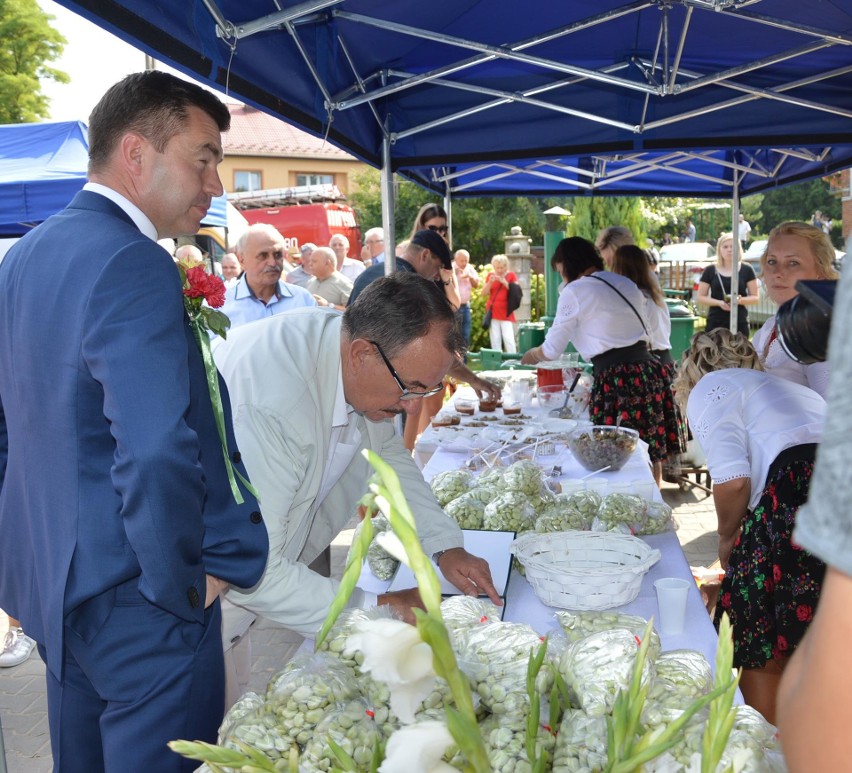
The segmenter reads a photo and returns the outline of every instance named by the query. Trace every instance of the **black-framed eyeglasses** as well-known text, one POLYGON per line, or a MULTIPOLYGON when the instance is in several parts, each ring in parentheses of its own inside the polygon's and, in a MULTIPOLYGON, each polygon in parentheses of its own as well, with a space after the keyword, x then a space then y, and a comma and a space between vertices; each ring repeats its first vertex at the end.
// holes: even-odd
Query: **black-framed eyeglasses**
POLYGON ((408 401, 423 398, 438 393, 444 389, 443 383, 436 387, 425 391, 417 391, 409 389, 404 383, 399 376, 378 343, 374 341, 369 341, 377 350, 393 378, 402 393, 398 399, 402 401, 408 401))
POLYGON ((428 230, 435 231, 443 235, 448 235, 448 225, 427 225, 428 230))

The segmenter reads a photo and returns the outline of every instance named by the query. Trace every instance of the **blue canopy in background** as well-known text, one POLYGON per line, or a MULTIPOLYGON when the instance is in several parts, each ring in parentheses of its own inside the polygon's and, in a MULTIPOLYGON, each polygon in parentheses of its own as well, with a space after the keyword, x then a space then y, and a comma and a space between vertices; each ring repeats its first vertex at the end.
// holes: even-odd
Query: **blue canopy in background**
MULTIPOLYGON (((396 0, 387 3, 374 0, 188 0, 166 4, 156 0, 58 0, 65 5, 189 75, 328 139, 373 165, 404 171, 498 162, 565 160, 568 165, 591 167, 590 157, 705 150, 770 151, 775 148, 812 153, 819 160, 808 170, 795 164, 790 179, 824 173, 842 163, 832 150, 852 140, 852 0, 524 0, 396 0)), ((651 174, 624 192, 675 192, 684 175, 651 174)), ((696 175, 683 192, 706 192, 696 175)), ((542 191, 540 174, 528 178, 534 191, 542 191)), ((426 181, 432 173, 411 171, 413 177, 426 181)), ((601 194, 618 190, 612 184, 600 186, 601 194)), ((516 181, 514 192, 531 190, 516 181)))
MULTIPOLYGON (((79 121, 65 122, 33 123, 0 125, 0 237, 19 237, 36 225, 64 208, 84 185, 87 179, 88 147, 87 127, 79 121)), ((214 198, 203 225, 227 227, 227 197, 223 196, 214 198)))
POLYGON ((65 207, 85 183, 88 158, 87 130, 83 122, 65 122, 0 125, 0 236, 11 237, 22 235, 43 220, 65 207))

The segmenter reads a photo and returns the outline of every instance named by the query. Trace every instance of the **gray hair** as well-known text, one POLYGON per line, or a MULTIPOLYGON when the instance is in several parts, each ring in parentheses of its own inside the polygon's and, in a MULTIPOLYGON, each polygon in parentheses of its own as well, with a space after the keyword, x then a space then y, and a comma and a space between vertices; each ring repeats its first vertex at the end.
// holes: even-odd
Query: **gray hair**
POLYGON ((364 235, 364 241, 366 242, 369 238, 374 237, 378 237, 379 240, 384 241, 384 233, 383 228, 379 227, 374 227, 367 230, 364 235))
POLYGON ((330 237, 329 242, 329 247, 335 239, 339 239, 343 241, 347 250, 349 249, 350 245, 348 238, 345 235, 337 233, 339 234, 334 234, 330 237))
POLYGON ((343 330, 351 341, 358 338, 377 343, 389 358, 394 357, 413 341, 444 329, 443 338, 440 342, 446 350, 460 357, 465 352, 466 342, 457 325, 455 311, 442 291, 435 283, 410 272, 398 272, 371 282, 346 309, 343 318, 343 330))
POLYGON ((188 260, 196 262, 202 262, 204 258, 201 250, 195 244, 184 244, 177 248, 175 254, 175 258, 179 261, 183 261, 188 260))
POLYGON ((336 269, 336 257, 332 249, 328 247, 317 247, 311 254, 311 259, 316 260, 318 256, 325 258, 326 262, 334 264, 336 269))
POLYGON ((257 233, 267 233, 275 240, 283 242, 284 238, 280 232, 275 227, 270 224, 264 223, 254 223, 241 234, 236 243, 235 250, 239 256, 243 254, 247 243, 250 236, 257 233))

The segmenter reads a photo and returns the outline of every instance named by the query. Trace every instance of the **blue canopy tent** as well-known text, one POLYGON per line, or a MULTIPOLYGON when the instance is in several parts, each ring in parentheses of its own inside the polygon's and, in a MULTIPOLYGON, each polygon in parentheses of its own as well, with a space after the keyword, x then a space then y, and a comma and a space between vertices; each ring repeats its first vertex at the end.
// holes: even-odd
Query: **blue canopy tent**
POLYGON ((824 147, 770 148, 746 151, 732 149, 687 151, 640 151, 632 153, 589 153, 581 156, 410 167, 399 170, 405 177, 442 196, 449 194, 454 198, 468 196, 579 196, 592 195, 633 196, 659 192, 672 196, 704 198, 731 198, 737 188, 740 196, 769 190, 780 185, 828 174, 852 166, 852 145, 824 147))
POLYGON ((0 126, 0 236, 7 237, 21 236, 40 222, 64 208, 85 183, 88 158, 87 130, 84 124, 76 122, 35 123, 0 126))
MULTIPOLYGON (((467 167, 471 182, 480 173, 480 193, 541 192, 547 169, 528 169, 527 178, 499 184, 484 163, 560 164, 585 170, 579 180, 586 183, 599 158, 609 167, 642 153, 717 151, 761 155, 766 169, 774 169, 773 149, 812 158, 812 166, 792 164, 789 178, 783 165, 775 182, 822 174, 845 164, 852 131, 852 0, 596 0, 531 0, 522 4, 508 0, 398 0, 378 3, 374 0, 192 0, 165 4, 152 0, 58 0, 70 8, 189 75, 328 139, 384 171, 386 238, 393 238, 389 205, 393 171, 401 171, 445 194, 452 190, 451 175, 467 167)), ((682 162, 673 177, 658 163, 633 184, 608 182, 581 191, 671 193, 718 195, 702 183, 701 158, 682 162), (683 169, 698 166, 687 186, 683 169)), ((773 184, 739 170, 750 163, 745 156, 730 162, 726 189, 736 200, 751 179, 773 184)), ((554 180, 554 192, 577 194, 579 188, 554 180)))

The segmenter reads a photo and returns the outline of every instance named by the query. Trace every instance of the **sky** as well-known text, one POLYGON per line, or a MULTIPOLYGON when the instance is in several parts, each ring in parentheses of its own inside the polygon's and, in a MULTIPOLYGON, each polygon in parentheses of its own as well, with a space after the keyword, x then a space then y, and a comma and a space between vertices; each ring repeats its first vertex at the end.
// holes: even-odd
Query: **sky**
MULTIPOLYGON (((55 17, 51 23, 67 40, 62 57, 50 65, 67 73, 71 80, 67 85, 48 80, 42 82, 42 90, 50 100, 50 120, 60 121, 79 120, 87 124, 90 111, 109 87, 127 74, 145 69, 145 54, 82 17, 49 0, 38 0, 39 6, 48 14, 55 17)), ((158 69, 169 69, 159 64, 158 69)))

